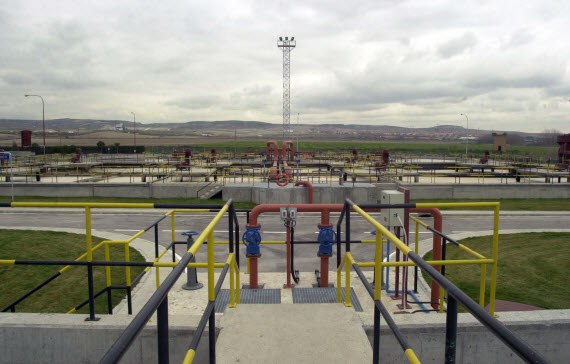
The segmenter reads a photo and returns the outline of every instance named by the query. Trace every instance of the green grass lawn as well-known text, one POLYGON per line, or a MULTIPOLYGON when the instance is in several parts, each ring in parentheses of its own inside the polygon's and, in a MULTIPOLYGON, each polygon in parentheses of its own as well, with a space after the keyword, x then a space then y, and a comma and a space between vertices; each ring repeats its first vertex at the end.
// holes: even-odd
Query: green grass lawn
MULTIPOLYGON (((156 199, 146 198, 97 197, 53 197, 31 196, 15 196, 15 202, 82 202, 105 203, 157 203, 180 204, 198 204, 202 205, 207 204, 222 205, 226 203, 224 200, 218 199, 201 200, 193 198, 160 198, 156 199)), ((256 204, 248 202, 236 202, 234 205, 236 209, 250 209, 256 206, 256 204)), ((0 196, 0 202, 11 202, 11 196, 0 196)))
MULTIPOLYGON (((500 202, 501 206, 500 207, 501 211, 570 211, 570 199, 497 199, 491 200, 479 199, 467 200, 469 199, 451 200, 445 200, 442 199, 438 200, 413 200, 412 203, 438 203, 461 202, 500 202)), ((492 211, 492 208, 478 207, 471 208, 463 208, 459 209, 453 208, 440 208, 440 210, 485 210, 492 211)))
MULTIPOLYGON (((496 299, 518 302, 548 309, 570 309, 570 286, 567 281, 570 273, 570 233, 546 233, 501 234, 499 240, 499 255, 497 288, 496 299)), ((466 265, 464 266, 447 266, 446 271, 446 277, 478 303, 479 299, 480 265, 466 265)), ((487 236, 464 239, 459 242, 487 257, 492 257, 492 236, 487 236)), ((447 245, 447 259, 470 259, 473 257, 452 244, 447 245)), ((486 299, 485 304, 489 304, 491 266, 487 265, 486 299)), ((429 260, 433 257, 431 251, 424 256, 424 260, 429 260)), ((428 282, 432 281, 424 273, 424 277, 428 282)))
MULTIPOLYGON (((361 153, 376 152, 388 149, 393 153, 449 156, 461 154, 465 154, 465 144, 461 142, 457 142, 417 143, 409 141, 396 142, 392 141, 388 142, 384 141, 372 142, 346 141, 304 141, 300 140, 299 147, 301 152, 312 151, 320 151, 345 152, 350 153, 354 147, 361 153)), ((227 141, 229 142, 194 144, 193 146, 194 150, 199 151, 202 149, 208 151, 212 148, 216 148, 218 153, 228 152, 233 153, 235 148, 239 152, 257 152, 265 150, 266 141, 237 141, 239 142, 227 141)), ((552 155, 556 157, 557 146, 508 146, 508 152, 502 154, 515 155, 538 156, 552 155)), ((486 150, 493 151, 493 145, 489 144, 469 144, 469 153, 476 154, 483 154, 486 150)))
MULTIPOLYGON (((33 260, 73 260, 86 252, 86 241, 84 235, 60 232, 40 231, 8 230, 0 230, 0 259, 33 260)), ((34 294, 16 306, 16 312, 48 312, 63 313, 67 312, 88 298, 87 268, 82 266, 74 266, 34 294)), ((0 267, 0 310, 59 271, 64 266, 35 266, 14 265, 0 267)), ((94 286, 96 292, 106 287, 105 267, 94 267, 94 286)), ((112 285, 125 285, 125 267, 111 267, 112 285)), ((111 245, 110 254, 111 260, 118 261, 124 261, 124 249, 122 245, 111 245)), ((97 297, 95 306, 97 313, 107 313, 107 294, 97 297)), ((125 296, 125 291, 119 290, 113 290, 113 305, 118 304, 125 296)), ((130 261, 144 261, 143 257, 135 250, 130 248, 130 261)), ((93 260, 104 260, 104 248, 100 248, 93 256, 93 260)), ((132 280, 144 269, 140 267, 132 267, 131 274, 132 280)), ((93 236, 93 246, 104 240, 93 236)), ((88 313, 88 306, 85 306, 79 313, 88 313)))

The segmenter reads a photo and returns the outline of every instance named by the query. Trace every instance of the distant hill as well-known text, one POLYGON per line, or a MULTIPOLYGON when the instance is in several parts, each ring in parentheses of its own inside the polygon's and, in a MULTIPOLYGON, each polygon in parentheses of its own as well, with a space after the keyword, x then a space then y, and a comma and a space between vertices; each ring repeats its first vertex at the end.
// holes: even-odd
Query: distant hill
MULTIPOLYGON (((193 121, 177 123, 137 123, 137 128, 143 128, 147 131, 158 130, 183 130, 187 131, 200 130, 231 130, 236 129, 281 130, 283 125, 258 121, 227 120, 219 121, 193 121)), ((410 128, 398 126, 384 125, 340 124, 299 124, 303 128, 310 128, 314 130, 340 130, 360 132, 365 131, 388 133, 432 133, 436 134, 447 133, 465 133, 465 127, 454 125, 442 125, 426 128, 410 128)), ((112 130, 117 126, 122 125, 131 130, 133 126, 133 121, 117 120, 75 119, 66 118, 64 119, 54 119, 46 120, 46 129, 57 130, 112 130)), ((0 131, 41 130, 42 126, 41 120, 0 119, 0 131)), ((534 134, 514 131, 507 131, 511 134, 534 134)), ((488 130, 478 130, 482 134, 492 133, 488 130)), ((495 130, 493 132, 503 132, 495 130)))

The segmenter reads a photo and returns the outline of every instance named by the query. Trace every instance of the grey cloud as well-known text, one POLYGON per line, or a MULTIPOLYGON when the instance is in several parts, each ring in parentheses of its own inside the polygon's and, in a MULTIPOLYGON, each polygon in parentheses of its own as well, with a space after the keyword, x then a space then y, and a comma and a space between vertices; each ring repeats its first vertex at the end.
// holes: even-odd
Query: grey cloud
POLYGON ((449 58, 459 54, 463 53, 468 50, 473 48, 477 43, 477 39, 473 33, 467 32, 461 36, 448 41, 438 47, 438 54, 443 58, 449 58))
POLYGON ((570 85, 569 83, 565 83, 565 84, 547 87, 545 89, 546 94, 549 96, 559 97, 563 97, 565 99, 570 99, 570 85))
POLYGON ((222 102, 222 98, 216 95, 205 95, 201 96, 191 96, 174 99, 169 101, 165 102, 166 105, 172 106, 176 106, 187 109, 206 109, 219 104, 222 102))
POLYGON ((183 2, 164 2, 157 6, 154 0, 139 0, 134 3, 103 1, 78 3, 72 0, 59 0, 47 7, 41 0, 5 0, 0 10, 0 94, 3 105, 0 115, 29 116, 21 96, 12 96, 14 89, 35 90, 48 98, 51 112, 61 109, 61 117, 116 117, 131 109, 157 122, 246 118, 274 122, 281 122, 282 58, 275 44, 277 36, 295 36, 298 42, 291 59, 291 112, 305 114, 305 122, 399 122, 413 126, 420 122, 457 119, 457 108, 477 110, 479 119, 492 125, 498 118, 496 110, 508 110, 508 115, 500 115, 501 121, 532 128, 525 120, 543 119, 568 121, 568 115, 541 107, 567 97, 569 88, 568 62, 570 50, 563 35, 570 30, 563 1, 549 0, 519 6, 498 2, 491 5, 475 1, 460 2, 447 0, 441 2, 356 0, 333 5, 327 0, 307 0, 303 2, 227 2, 218 0, 183 2))
POLYGON ((47 86, 74 90, 101 87, 106 86, 108 83, 101 81, 92 79, 87 75, 80 72, 68 72, 63 70, 55 71, 41 73, 37 73, 39 84, 45 87, 47 86))
POLYGON ((412 105, 417 104, 422 104, 427 100, 435 100, 442 101, 442 99, 460 101, 468 91, 455 86, 445 85, 438 85, 435 81, 434 83, 416 84, 412 83, 395 85, 385 84, 380 87, 361 88, 362 87, 337 90, 336 92, 322 93, 308 96, 300 101, 301 107, 325 110, 329 109, 334 110, 344 109, 361 111, 378 109, 392 103, 399 103, 412 105))
POLYGON ((518 47, 529 43, 535 38, 533 33, 528 29, 520 29, 510 35, 507 40, 503 45, 503 49, 518 47))
POLYGON ((550 87, 559 84, 560 80, 559 75, 545 72, 540 73, 528 74, 508 76, 508 74, 504 75, 498 74, 479 74, 475 77, 469 79, 465 82, 465 86, 469 88, 493 90, 499 88, 539 88, 550 87))
POLYGON ((22 72, 18 71, 8 71, 6 72, 2 72, 2 74, 0 74, 0 79, 1 79, 5 82, 10 85, 25 85, 30 83, 33 82, 33 78, 27 73, 22 72))
POLYGON ((266 95, 271 93, 273 89, 270 85, 262 85, 254 84, 256 85, 245 87, 244 90, 243 90, 245 94, 254 96, 257 95, 266 95))
POLYGON ((88 36, 84 26, 74 21, 60 22, 62 21, 56 21, 50 24, 46 32, 32 42, 32 46, 28 51, 28 55, 37 63, 56 68, 68 67, 79 68, 90 62, 92 52, 88 44, 88 36))

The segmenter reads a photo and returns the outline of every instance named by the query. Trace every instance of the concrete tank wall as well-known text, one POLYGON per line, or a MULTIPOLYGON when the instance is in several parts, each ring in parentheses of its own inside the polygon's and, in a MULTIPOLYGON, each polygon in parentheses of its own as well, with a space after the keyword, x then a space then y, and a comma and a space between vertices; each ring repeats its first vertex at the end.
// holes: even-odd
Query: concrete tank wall
MULTIPOLYGON (((100 315, 101 322, 85 322, 85 315, 45 314, 22 314, 0 313, 0 364, 11 363, 45 362, 56 363, 68 362, 97 363, 122 332, 132 317, 121 315, 100 315)), ((552 363, 565 362, 570 355, 570 310, 547 310, 526 312, 500 312, 498 319, 552 363)), ((510 349, 479 323, 470 314, 458 314, 457 363, 517 363, 522 362, 510 349)), ((421 362, 443 362, 445 343, 445 316, 419 313, 411 315, 392 315, 421 362)), ((196 315, 177 316, 172 314, 169 318, 170 325, 169 338, 171 362, 181 363, 200 317, 196 315)), ((120 363, 157 363, 156 321, 154 317, 138 337, 120 363)), ((393 363, 407 361, 393 334, 382 318, 380 343, 382 362, 393 363)), ((206 362, 208 335, 206 331, 202 337, 197 355, 197 362, 206 362)), ((367 316, 365 330, 371 343, 373 330, 370 324, 371 316, 367 316)))
MULTIPOLYGON (((523 312, 498 312, 498 318, 508 328, 550 362, 555 363, 567 362, 570 354, 570 329, 569 310, 543 310, 523 312)), ((467 313, 459 314, 456 347, 456 362, 465 364, 494 363, 523 363, 522 359, 493 334, 467 313)), ((422 363, 432 362, 437 363, 445 363, 445 316, 418 313, 411 315, 392 315, 413 350, 422 363)), ((385 321, 381 318, 381 327, 380 350, 382 361, 388 363, 406 362, 402 350, 389 327, 385 326, 385 321)), ((364 326, 371 345, 373 342, 373 326, 364 326)))
MULTIPOLYGON (((102 357, 120 335, 133 317, 123 315, 100 315, 101 321, 93 322, 85 322, 86 315, 45 314, 18 314, 0 313, 0 352, 0 364, 41 362, 46 363, 98 363, 102 357)), ((168 321, 172 323, 186 322, 186 325, 171 324, 169 331, 170 361, 174 363, 182 363, 200 317, 179 317, 171 315, 168 321)), ((148 363, 157 363, 156 320, 152 319, 139 335, 120 362, 125 364, 148 363)), ((202 337, 197 355, 198 359, 208 358, 208 334, 207 329, 202 337)))
MULTIPOLYGON (((196 185, 187 183, 104 184, 90 183, 14 183, 15 196, 77 197, 122 197, 145 198, 196 198, 196 185)), ((508 198, 517 199, 540 198, 570 198, 570 183, 554 184, 536 184, 515 183, 511 184, 403 184, 400 185, 410 189, 412 200, 429 199, 493 199, 508 198)), ((304 187, 295 187, 291 184, 285 187, 278 187, 273 184, 268 187, 264 185, 249 186, 245 185, 224 185, 222 192, 224 201, 230 198, 237 202, 272 203, 308 203, 308 190, 304 187)), ((392 183, 380 184, 357 184, 353 187, 351 183, 342 186, 338 185, 313 185, 314 203, 343 203, 346 197, 357 203, 376 203, 380 198, 380 190, 396 189, 397 185, 392 183)), ((0 196, 11 196, 11 183, 0 183, 0 196)))

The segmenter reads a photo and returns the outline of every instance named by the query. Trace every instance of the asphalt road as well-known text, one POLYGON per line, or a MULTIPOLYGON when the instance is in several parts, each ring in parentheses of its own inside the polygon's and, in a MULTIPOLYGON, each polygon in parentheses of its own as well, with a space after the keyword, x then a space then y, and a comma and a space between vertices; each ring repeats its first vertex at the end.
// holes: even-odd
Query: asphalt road
MULTIPOLYGON (((0 209, 0 226, 20 227, 45 227, 48 231, 51 227, 85 229, 85 223, 83 210, 73 209, 48 210, 17 208, 0 209)), ((127 210, 113 211, 109 209, 92 209, 92 229, 131 235, 151 225, 163 215, 166 210, 127 210)), ((500 229, 561 229, 570 225, 570 215, 557 213, 525 214, 515 214, 503 212, 500 221, 500 229)), ((444 211, 444 219, 443 232, 451 236, 458 233, 492 230, 493 219, 491 215, 486 216, 478 212, 473 212, 469 215, 461 216, 449 214, 444 211)), ((285 245, 261 245, 262 257, 259 261, 259 271, 282 272, 286 270, 285 245)), ((202 231, 216 214, 212 213, 195 213, 191 215, 177 214, 176 227, 177 240, 184 241, 186 238, 179 233, 189 230, 202 231)), ((320 213, 300 213, 295 230, 295 241, 317 240, 318 231, 317 225, 320 220, 320 213)), ((295 245, 295 269, 302 271, 309 272, 319 269, 319 259, 317 255, 318 245, 295 245)), ((262 214, 259 219, 263 240, 286 240, 286 230, 278 214, 262 214)), ((367 221, 353 213, 351 221, 351 240, 374 239, 370 233, 373 229, 367 221)), ((352 251, 357 261, 372 261, 374 256, 374 247, 370 244, 353 244, 352 251)), ((159 240, 162 247, 170 243, 170 217, 159 223, 159 240)), ((223 218, 215 229, 215 240, 228 240, 228 218, 223 218)), ((228 250, 225 245, 216 245, 216 261, 224 261, 228 250)), ((240 235, 245 229, 245 214, 239 213, 240 235)), ((420 228, 420 239, 431 239, 431 233, 420 228)), ((153 242, 155 233, 151 230, 141 237, 153 242)), ((198 261, 205 261, 205 248, 197 254, 198 261)), ((240 249, 241 262, 245 262, 245 249, 242 245, 240 249)), ((433 219, 429 217, 420 218, 433 227, 433 219)), ((336 256, 329 261, 331 271, 336 265, 336 256)), ((338 214, 331 214, 331 222, 336 225, 338 214)), ((412 222, 411 242, 415 239, 412 222)), ((178 245, 178 250, 181 254, 183 247, 178 245)), ((379 220, 379 214, 372 214, 379 220)))

